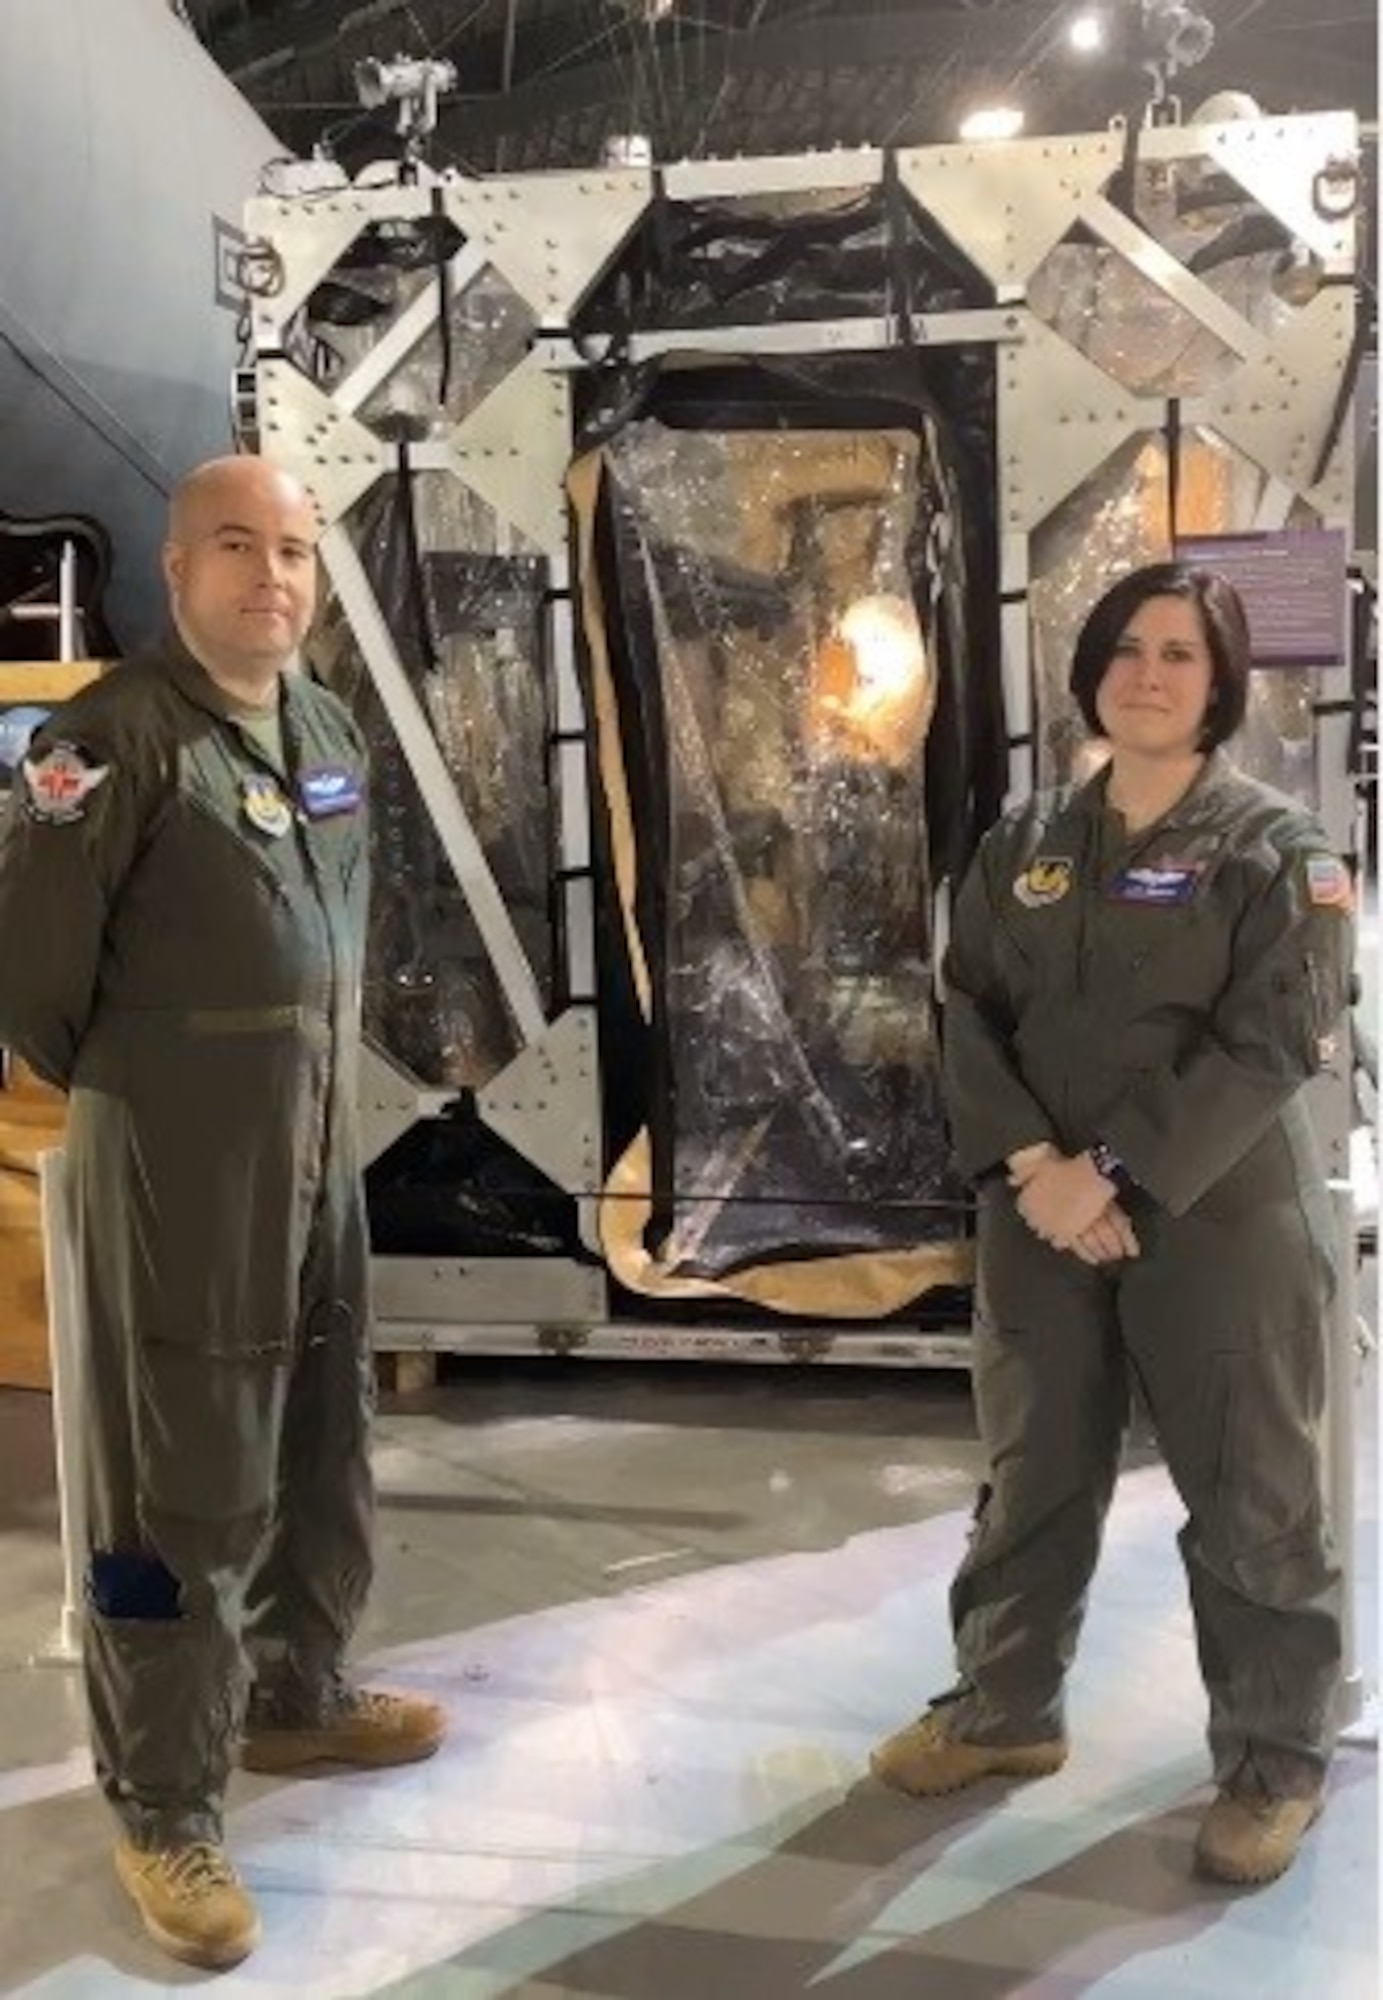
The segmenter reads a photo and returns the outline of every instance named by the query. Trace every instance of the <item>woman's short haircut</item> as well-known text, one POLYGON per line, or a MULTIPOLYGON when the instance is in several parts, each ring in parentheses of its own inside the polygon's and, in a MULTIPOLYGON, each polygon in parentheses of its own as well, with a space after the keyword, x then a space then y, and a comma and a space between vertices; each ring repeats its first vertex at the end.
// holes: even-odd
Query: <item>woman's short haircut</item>
POLYGON ((1212 664, 1212 685, 1201 742, 1202 750, 1211 750, 1234 734, 1245 717, 1252 644, 1243 602, 1232 584, 1215 571, 1176 562, 1162 562, 1130 572, 1110 588, 1091 609, 1076 640, 1069 685, 1088 729, 1097 737, 1105 734, 1096 709, 1097 693, 1122 635, 1144 602, 1157 597, 1182 597, 1197 605, 1212 664))

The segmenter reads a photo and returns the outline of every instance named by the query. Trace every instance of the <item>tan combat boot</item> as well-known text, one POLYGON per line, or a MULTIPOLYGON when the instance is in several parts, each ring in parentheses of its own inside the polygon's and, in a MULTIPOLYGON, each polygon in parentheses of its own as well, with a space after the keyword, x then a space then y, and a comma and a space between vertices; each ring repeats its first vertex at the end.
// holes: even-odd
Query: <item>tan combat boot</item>
POLYGON ((1303 1836, 1323 1810, 1323 1795, 1319 1792, 1302 1797, 1282 1797, 1222 1790, 1205 1814, 1197 1836, 1195 1858, 1200 1872, 1217 1880, 1242 1885, 1260 1885, 1279 1878, 1293 1864, 1303 1836))
POLYGON ((238 1759, 245 1770, 263 1773, 285 1773, 325 1762, 359 1767, 380 1768, 420 1761, 434 1754, 446 1734, 446 1715, 438 1705, 418 1697, 373 1690, 346 1690, 325 1719, 301 1726, 261 1726, 248 1722, 238 1759))
POLYGON ((1055 1773, 1066 1761, 1068 1746, 1063 1738, 1027 1745, 986 1745, 948 1736, 935 1709, 881 1743, 871 1754, 870 1767, 874 1775, 888 1786, 915 1796, 932 1796, 952 1793, 988 1776, 1035 1778, 1055 1773))
POLYGON ((256 1908, 221 1847, 206 1841, 164 1850, 140 1850, 123 1838, 114 1849, 117 1875, 137 1909, 148 1934, 173 1958, 205 1969, 222 1969, 240 1963, 258 1944, 262 1930, 256 1908))

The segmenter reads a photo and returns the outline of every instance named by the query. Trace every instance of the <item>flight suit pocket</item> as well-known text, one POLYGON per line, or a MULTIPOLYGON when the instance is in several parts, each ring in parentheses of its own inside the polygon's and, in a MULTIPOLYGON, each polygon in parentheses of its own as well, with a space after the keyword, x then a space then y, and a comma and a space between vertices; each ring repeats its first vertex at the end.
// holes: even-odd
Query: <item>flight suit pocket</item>
POLYGON ((1244 1595, 1256 1604, 1274 1609, 1295 1609, 1327 1592, 1338 1579, 1338 1568, 1332 1559, 1323 1524, 1319 1522, 1232 1556, 1231 1563, 1233 1574, 1244 1595))
POLYGON ((233 1524, 242 1544, 241 1560, 248 1563, 271 1516, 275 1497, 287 1371, 283 1359, 210 1357, 188 1347, 157 1342, 143 1343, 136 1361, 137 1403, 134 1442, 143 1525, 171 1571, 180 1576, 188 1567, 188 1523, 233 1524))
POLYGON ((1300 956, 1273 969, 1270 988, 1276 1038, 1291 1064, 1309 1077, 1326 1068, 1334 1057, 1343 1001, 1329 972, 1315 952, 1303 950, 1300 956))
POLYGON ((160 1047, 131 1055, 125 1118, 126 1173, 111 1203, 110 1226, 123 1247, 130 1323, 138 1341, 193 1348, 208 1356, 281 1356, 295 1341, 301 1276, 312 1204, 304 1184, 307 1162, 315 1158, 312 1095, 304 1080, 315 1068, 303 1060, 303 1032, 296 1026, 240 1033, 179 1032, 170 1026, 160 1047))
POLYGON ((1317 1424, 1323 1389, 1323 1363, 1314 1329, 1279 1321, 1275 1338, 1209 1356, 1195 1410, 1164 1443, 1175 1471, 1185 1480, 1199 1534, 1212 1566, 1257 1602, 1287 1604, 1304 1591, 1309 1596, 1327 1578, 1317 1424))
POLYGON ((250 828, 228 822, 209 800, 196 796, 186 796, 183 800, 189 827, 195 826, 204 836, 210 833, 212 844, 219 845, 237 868, 248 867, 261 890, 276 902, 285 902, 289 895, 279 868, 273 864, 278 853, 278 843, 250 828))

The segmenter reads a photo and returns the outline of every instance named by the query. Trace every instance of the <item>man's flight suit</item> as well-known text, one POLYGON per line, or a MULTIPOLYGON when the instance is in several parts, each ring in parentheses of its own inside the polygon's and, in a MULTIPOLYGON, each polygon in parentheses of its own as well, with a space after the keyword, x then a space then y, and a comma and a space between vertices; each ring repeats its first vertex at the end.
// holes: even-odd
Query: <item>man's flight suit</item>
POLYGON ((1300 1087, 1327 1062, 1351 986, 1353 951, 1349 876, 1309 814, 1213 755, 1182 800, 1156 825, 1131 837, 1105 802, 1106 773, 1081 789, 1037 798, 991 831, 957 901, 946 973, 946 1088, 960 1169, 980 1184, 975 1390, 991 1469, 951 1599, 960 1675, 947 1732, 983 1742, 1042 1742, 1062 1733, 1062 1696, 1128 1419, 1128 1373, 1136 1378, 1188 1517, 1181 1539, 1207 1693, 1215 1777, 1223 1785, 1248 1764, 1275 1796, 1314 1790, 1330 1752, 1340 1653, 1340 1574, 1323 1517, 1318 1442, 1333 1254, 1326 1190, 1300 1087), (1022 1223, 1002 1168, 1008 1154, 1045 1139, 1069 1155, 1101 1139, 1138 1184, 1123 1198, 1142 1248, 1139 1258, 1093 1268, 1042 1243, 1022 1223))
POLYGON ((337 699, 298 673, 282 676, 281 733, 235 713, 202 668, 173 641, 166 652, 119 667, 56 713, 31 744, 0 846, 0 1040, 71 1094, 66 1145, 78 1279, 84 1308, 83 1403, 88 1449, 89 1608, 86 1655, 98 1776, 136 1846, 157 1849, 220 1836, 221 1803, 251 1664, 257 1696, 273 1719, 307 1720, 329 1702, 371 1574, 372 1491, 365 1447, 373 1393, 354 1092, 367 886, 363 739, 337 699))

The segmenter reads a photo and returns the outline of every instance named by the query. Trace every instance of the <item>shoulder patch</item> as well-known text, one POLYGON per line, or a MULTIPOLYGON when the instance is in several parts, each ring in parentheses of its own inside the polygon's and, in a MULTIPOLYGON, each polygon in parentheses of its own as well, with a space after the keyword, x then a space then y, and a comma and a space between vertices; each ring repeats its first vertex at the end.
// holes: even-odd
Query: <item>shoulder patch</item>
POLYGON ((30 817, 38 821, 54 824, 72 823, 84 817, 87 800, 108 775, 110 766, 96 763, 79 745, 66 741, 57 741, 39 757, 25 757, 21 766, 25 788, 24 803, 30 817))
POLYGON ((1308 898, 1314 906, 1338 908, 1347 912, 1353 909, 1353 888, 1349 871, 1343 861, 1332 853, 1309 853, 1305 859, 1305 873, 1308 898))

